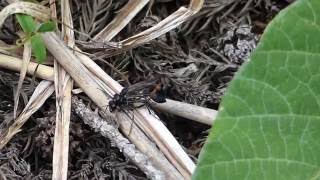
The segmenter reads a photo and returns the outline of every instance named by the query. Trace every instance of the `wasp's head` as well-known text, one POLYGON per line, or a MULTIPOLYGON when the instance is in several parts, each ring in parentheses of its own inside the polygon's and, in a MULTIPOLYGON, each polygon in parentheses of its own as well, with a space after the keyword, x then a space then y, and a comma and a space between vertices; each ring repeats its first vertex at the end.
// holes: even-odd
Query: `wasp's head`
POLYGON ((116 110, 120 103, 121 99, 120 95, 119 94, 115 94, 113 98, 109 101, 109 111, 112 112, 116 110))
POLYGON ((115 102, 116 101, 110 100, 109 103, 109 111, 112 112, 116 110, 117 106, 115 102))

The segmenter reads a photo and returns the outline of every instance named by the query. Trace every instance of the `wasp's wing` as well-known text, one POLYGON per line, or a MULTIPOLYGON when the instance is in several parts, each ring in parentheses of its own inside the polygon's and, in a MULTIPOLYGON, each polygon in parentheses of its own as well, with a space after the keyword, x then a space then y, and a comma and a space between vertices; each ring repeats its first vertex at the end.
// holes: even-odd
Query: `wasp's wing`
POLYGON ((134 84, 130 86, 125 88, 121 93, 123 94, 121 95, 126 95, 128 99, 129 98, 133 96, 148 96, 149 90, 150 87, 154 85, 157 81, 156 79, 151 79, 153 80, 142 81, 134 84))

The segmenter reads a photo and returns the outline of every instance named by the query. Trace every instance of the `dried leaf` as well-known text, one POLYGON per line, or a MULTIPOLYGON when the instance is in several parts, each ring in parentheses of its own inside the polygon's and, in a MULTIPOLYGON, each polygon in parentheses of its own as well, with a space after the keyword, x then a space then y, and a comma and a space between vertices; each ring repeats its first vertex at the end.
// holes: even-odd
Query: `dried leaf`
POLYGON ((16 118, 17 114, 17 112, 19 101, 20 94, 24 78, 25 78, 27 71, 28 67, 31 57, 31 46, 30 41, 27 41, 24 46, 24 50, 23 55, 22 65, 21 67, 19 80, 16 92, 14 96, 14 118, 16 118))

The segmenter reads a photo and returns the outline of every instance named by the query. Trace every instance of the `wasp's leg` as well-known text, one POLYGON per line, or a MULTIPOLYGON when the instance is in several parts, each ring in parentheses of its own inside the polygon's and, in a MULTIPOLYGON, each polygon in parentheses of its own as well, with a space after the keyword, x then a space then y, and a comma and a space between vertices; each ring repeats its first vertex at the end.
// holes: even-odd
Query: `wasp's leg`
POLYGON ((135 106, 135 108, 140 108, 144 106, 145 104, 144 102, 143 104, 135 106))
POLYGON ((150 104, 147 104, 146 106, 150 114, 154 116, 156 119, 161 120, 157 115, 155 112, 156 111, 151 111, 151 109, 152 109, 150 104))
POLYGON ((129 137, 131 133, 133 128, 133 124, 135 123, 134 118, 134 114, 133 112, 132 120, 129 132, 129 137))
POLYGON ((155 112, 154 110, 153 112, 150 101, 152 100, 148 99, 145 105, 148 110, 149 114, 153 115, 156 119, 161 120, 157 115, 155 112))
POLYGON ((129 111, 131 111, 132 113, 133 108, 131 108, 132 110, 128 110, 128 111, 124 109, 120 109, 126 114, 127 118, 128 116, 130 120, 131 119, 130 129, 129 132, 128 136, 130 136, 130 135, 132 131, 134 120, 134 112, 131 118, 130 113, 129 111))
POLYGON ((147 109, 149 113, 149 114, 154 115, 156 115, 152 113, 150 106, 150 99, 149 98, 147 99, 146 100, 145 104, 147 109))

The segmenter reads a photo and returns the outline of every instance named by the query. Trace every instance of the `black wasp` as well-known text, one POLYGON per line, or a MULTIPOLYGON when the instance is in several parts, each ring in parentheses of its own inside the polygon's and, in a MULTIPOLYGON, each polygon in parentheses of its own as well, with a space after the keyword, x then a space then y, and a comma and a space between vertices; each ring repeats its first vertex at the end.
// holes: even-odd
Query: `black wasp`
POLYGON ((151 80, 147 81, 143 81, 124 88, 122 90, 119 94, 115 94, 113 98, 109 101, 109 108, 110 112, 112 112, 116 110, 126 110, 124 109, 131 110, 141 107, 147 104, 150 100, 151 99, 156 102, 158 103, 162 103, 166 102, 165 96, 163 88, 163 83, 162 85, 161 80, 151 80))

